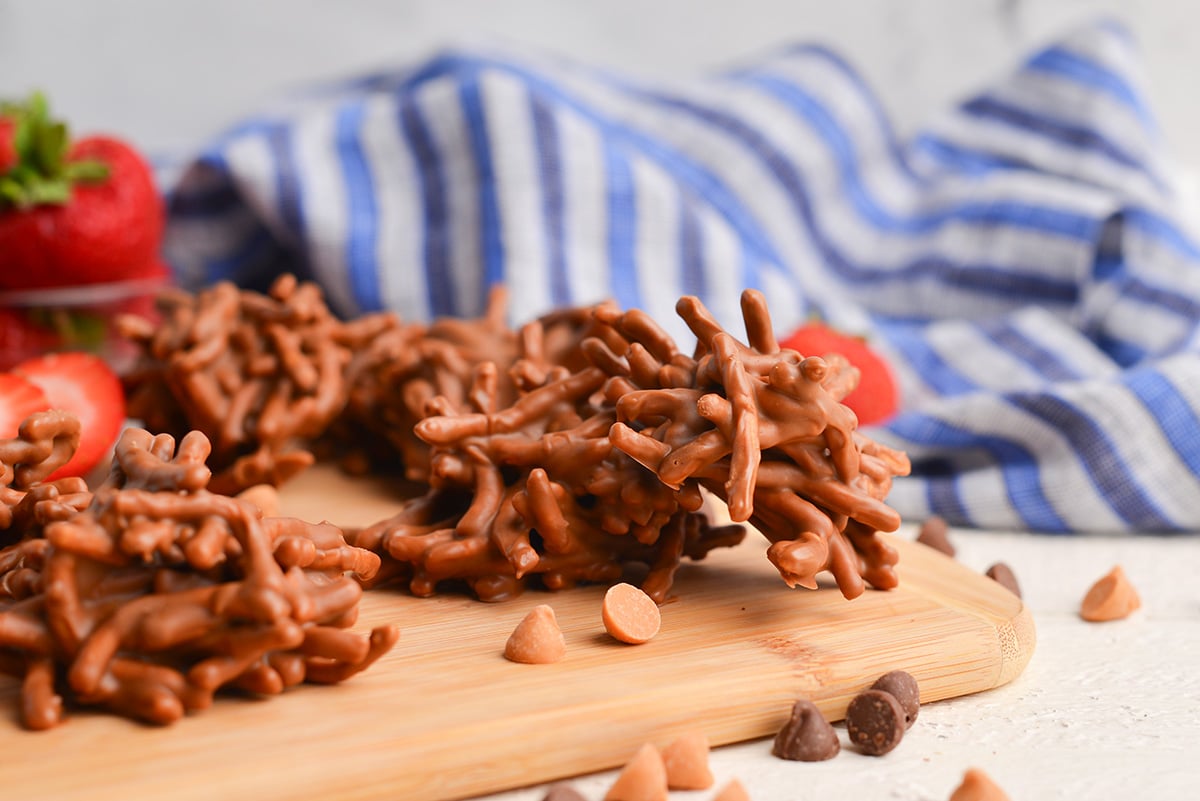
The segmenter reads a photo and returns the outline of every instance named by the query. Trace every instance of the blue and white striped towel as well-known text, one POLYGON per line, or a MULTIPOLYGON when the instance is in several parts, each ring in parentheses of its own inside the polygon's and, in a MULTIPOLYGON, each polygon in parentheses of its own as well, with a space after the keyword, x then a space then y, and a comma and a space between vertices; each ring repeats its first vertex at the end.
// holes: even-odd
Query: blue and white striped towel
POLYGON ((686 341, 672 308, 679 294, 698 294, 727 326, 739 332, 738 292, 745 286, 765 290, 781 333, 816 312, 843 329, 868 333, 889 354, 900 375, 905 411, 874 435, 909 452, 915 473, 897 483, 890 501, 906 516, 942 515, 955 524, 1054 532, 1200 530, 1200 239, 1181 220, 1172 170, 1137 79, 1137 58, 1126 33, 1113 24, 1090 26, 1030 58, 1009 78, 959 106, 910 141, 898 141, 871 90, 841 58, 821 46, 790 47, 750 67, 685 82, 648 84, 554 58, 491 51, 447 52, 413 70, 374 75, 316 93, 284 111, 251 120, 223 137, 186 169, 171 195, 170 258, 187 284, 227 278, 258 287, 284 269, 320 280, 335 308, 346 315, 390 307, 409 319, 480 313, 488 285, 503 280, 512 290, 514 323, 557 306, 610 298, 648 311, 686 341))

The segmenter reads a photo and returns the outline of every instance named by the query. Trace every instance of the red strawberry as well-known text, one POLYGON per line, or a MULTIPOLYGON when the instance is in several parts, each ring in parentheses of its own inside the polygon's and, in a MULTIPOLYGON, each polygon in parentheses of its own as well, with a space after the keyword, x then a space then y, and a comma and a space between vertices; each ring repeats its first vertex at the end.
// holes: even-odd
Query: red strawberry
POLYGON ((155 269, 164 223, 164 208, 147 163, 132 147, 112 137, 94 136, 71 143, 65 126, 50 119, 44 99, 37 95, 27 104, 5 109, 17 126, 13 139, 19 163, 0 178, 0 286, 10 289, 67 286, 141 277, 155 269))
POLYGON ((7 370, 25 359, 53 350, 61 345, 62 337, 56 330, 35 319, 35 314, 26 309, 0 307, 0 370, 7 370))
POLYGON ((59 354, 51 354, 25 361, 12 371, 39 387, 45 394, 51 408, 60 408, 72 412, 81 420, 81 440, 75 456, 65 465, 50 476, 49 480, 67 476, 84 476, 99 463, 117 439, 125 420, 125 402, 121 383, 115 374, 102 359, 91 354, 70 352, 59 354))
POLYGON ((0 439, 8 439, 16 436, 20 425, 31 414, 49 409, 50 405, 44 393, 39 387, 19 376, 9 373, 0 373, 0 439))
POLYGON ((17 165, 19 158, 14 141, 15 127, 15 122, 8 117, 0 116, 0 175, 4 174, 17 165))
POLYGON ((871 348, 863 338, 851 336, 836 331, 821 323, 809 323, 799 328, 780 343, 782 347, 795 350, 805 356, 840 353, 862 372, 859 386, 844 399, 843 403, 854 411, 861 425, 868 425, 886 421, 898 410, 899 396, 896 381, 890 367, 880 354, 871 348))

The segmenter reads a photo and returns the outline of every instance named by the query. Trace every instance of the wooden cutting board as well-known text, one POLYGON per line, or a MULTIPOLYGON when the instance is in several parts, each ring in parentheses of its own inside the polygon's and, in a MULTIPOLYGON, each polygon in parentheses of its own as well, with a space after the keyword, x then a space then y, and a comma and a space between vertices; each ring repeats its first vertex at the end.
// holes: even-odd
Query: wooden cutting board
MULTIPOLYGON (((359 628, 397 622, 403 631, 398 647, 365 673, 337 687, 302 686, 270 700, 230 697, 168 728, 153 728, 106 715, 74 714, 66 724, 47 732, 26 732, 16 723, 16 682, 0 678, 0 796, 22 801, 132 799, 379 799, 417 801, 456 799, 621 765, 645 741, 663 745, 686 729, 703 729, 715 745, 772 735, 783 724, 796 697, 810 697, 832 721, 841 719, 852 696, 890 669, 906 669, 918 679, 923 703, 985 690, 1017 677, 1033 653, 1035 634, 1029 609, 998 584, 923 546, 899 540, 901 588, 846 601, 831 584, 815 591, 787 589, 765 557, 764 539, 752 534, 745 544, 680 568, 672 599, 662 607, 662 632, 646 645, 626 646, 606 636, 599 617, 603 587, 580 588, 559 594, 534 592, 494 606, 461 597, 412 598, 400 589, 373 590, 364 598, 359 628), (508 662, 501 653, 509 633, 531 607, 551 602, 567 640, 567 658, 558 664, 530 666, 508 662)), ((381 482, 348 479, 327 468, 300 476, 284 493, 287 513, 354 526, 383 518, 397 505, 381 482)))

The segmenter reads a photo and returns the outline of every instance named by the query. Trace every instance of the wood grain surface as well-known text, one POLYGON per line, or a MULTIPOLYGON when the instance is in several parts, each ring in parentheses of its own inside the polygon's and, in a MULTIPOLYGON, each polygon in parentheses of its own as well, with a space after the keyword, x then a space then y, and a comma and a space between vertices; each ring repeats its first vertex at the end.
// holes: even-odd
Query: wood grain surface
MULTIPOLYGON (((662 606, 662 633, 645 645, 629 646, 607 637, 600 622, 601 587, 585 587, 557 594, 534 592, 496 606, 453 595, 417 600, 396 587, 366 594, 358 628, 397 622, 403 631, 398 646, 364 674, 336 687, 302 686, 270 700, 231 696, 168 728, 154 728, 110 716, 75 712, 60 728, 38 733, 23 731, 16 722, 16 682, 0 678, 0 788, 12 799, 339 799, 456 799, 617 766, 648 740, 662 745, 682 731, 699 727, 715 745, 771 735, 783 724, 796 697, 811 698, 831 720, 841 719, 852 696, 887 670, 906 669, 918 679, 924 703, 1004 685, 1021 672, 1033 652, 1035 636, 1031 615, 1020 600, 989 579, 924 546, 899 540, 901 588, 846 601, 830 583, 815 591, 787 589, 765 557, 765 540, 752 534, 746 543, 681 567, 671 600, 662 606), (508 635, 529 609, 540 602, 553 605, 566 639, 567 657, 553 666, 509 663, 501 654, 508 635)), ((288 513, 350 525, 379 520, 396 505, 381 482, 347 479, 327 469, 315 469, 291 484, 282 500, 288 513)))

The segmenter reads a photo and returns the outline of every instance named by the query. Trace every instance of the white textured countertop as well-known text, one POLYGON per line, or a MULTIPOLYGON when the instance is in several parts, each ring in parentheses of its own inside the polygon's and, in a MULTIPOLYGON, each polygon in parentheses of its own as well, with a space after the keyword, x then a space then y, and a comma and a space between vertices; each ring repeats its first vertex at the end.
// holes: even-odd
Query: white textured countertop
MULTIPOLYGON (((710 760, 717 785, 706 791, 670 793, 672 801, 707 801, 733 777, 740 779, 754 801, 802 801, 806 799, 945 801, 968 766, 982 767, 1015 801, 1044 799, 1182 801, 1200 798, 1200 551, 1200 537, 1058 537, 951 530, 959 561, 981 571, 1000 560, 1013 568, 1037 624, 1038 646, 1026 671, 1011 684, 991 691, 923 706, 919 718, 897 749, 882 758, 863 756, 849 746, 843 725, 836 726, 844 746, 838 757, 823 763, 788 762, 771 756, 769 739, 715 749, 710 760), (1094 625, 1078 618, 1078 604, 1091 584, 1116 564, 1121 564, 1142 597, 1143 607, 1126 620, 1094 625)), ((578 778, 571 782, 589 801, 600 801, 616 776, 615 771, 578 778)), ((542 801, 546 786, 489 796, 486 801, 542 801)), ((580 724, 602 726, 602 720, 580 724)))

